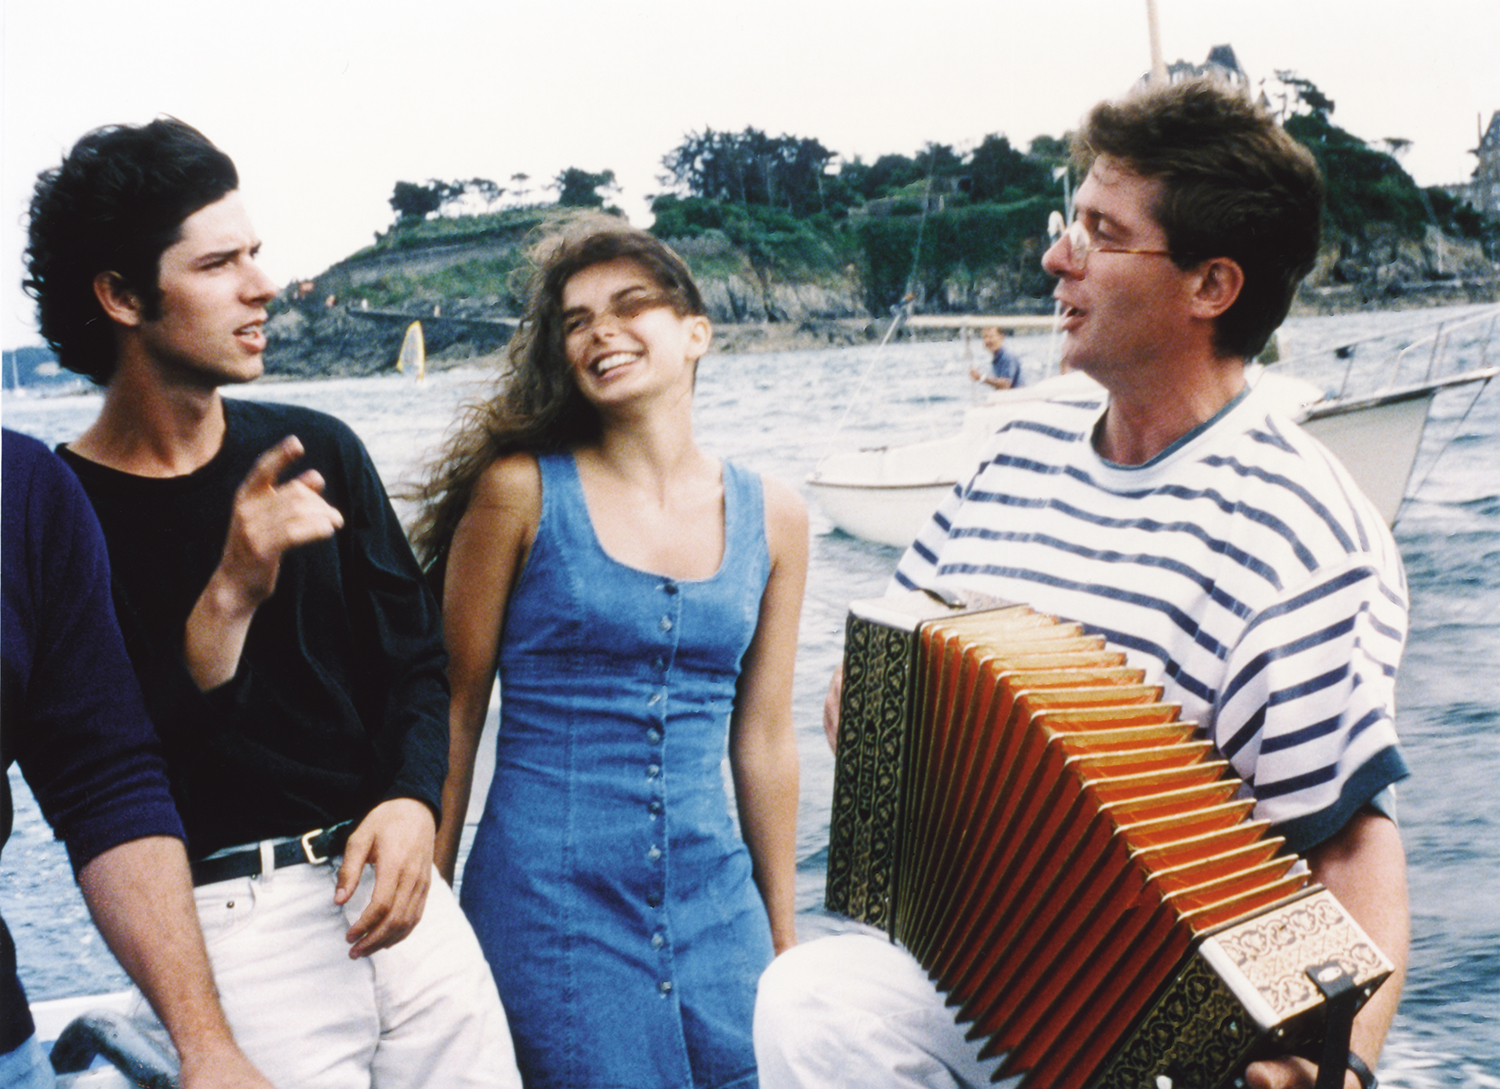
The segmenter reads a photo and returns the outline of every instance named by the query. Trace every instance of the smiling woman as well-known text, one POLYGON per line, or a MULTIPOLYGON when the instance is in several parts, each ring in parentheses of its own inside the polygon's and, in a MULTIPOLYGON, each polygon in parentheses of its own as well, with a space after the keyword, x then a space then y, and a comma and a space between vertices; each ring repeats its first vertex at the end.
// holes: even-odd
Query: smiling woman
POLYGON ((698 291, 681 259, 653 236, 600 216, 542 245, 527 317, 510 350, 511 374, 496 397, 473 408, 425 487, 416 540, 429 559, 445 563, 444 619, 452 694, 450 759, 437 852, 439 870, 452 881, 480 735, 497 671, 503 696, 495 773, 463 878, 461 899, 500 986, 527 1085, 751 1086, 756 1079, 750 1032, 757 978, 774 954, 793 944, 797 758, 791 719, 791 683, 808 550, 806 510, 790 489, 700 451, 692 430, 693 375, 713 335, 698 291), (727 746, 739 821, 729 818, 721 767, 727 746))
POLYGON ((631 258, 620 258, 580 270, 567 282, 563 290, 565 349, 581 388, 592 402, 604 397, 612 404, 631 391, 644 392, 663 388, 663 383, 677 386, 677 404, 690 407, 693 374, 712 334, 707 318, 701 314, 679 314, 669 294, 657 288, 647 268, 631 258))

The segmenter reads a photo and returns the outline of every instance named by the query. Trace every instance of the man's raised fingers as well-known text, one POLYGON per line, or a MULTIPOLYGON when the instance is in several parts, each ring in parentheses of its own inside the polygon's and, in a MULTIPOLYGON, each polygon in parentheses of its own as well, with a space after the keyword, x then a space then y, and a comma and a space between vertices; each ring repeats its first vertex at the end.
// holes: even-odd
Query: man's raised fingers
POLYGON ((294 481, 301 484, 320 494, 325 490, 326 484, 325 478, 315 469, 307 469, 294 478, 294 481))
POLYGON ((288 436, 267 450, 259 457, 242 483, 242 487, 248 489, 274 487, 283 473, 304 454, 304 448, 297 436, 288 436))

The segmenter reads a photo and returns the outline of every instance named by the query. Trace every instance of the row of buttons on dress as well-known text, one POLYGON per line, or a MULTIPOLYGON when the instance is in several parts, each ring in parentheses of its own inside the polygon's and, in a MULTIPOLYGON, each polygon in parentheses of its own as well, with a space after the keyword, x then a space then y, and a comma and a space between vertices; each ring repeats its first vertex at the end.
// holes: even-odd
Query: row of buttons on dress
MULTIPOLYGON (((648 802, 648 819, 652 826, 652 842, 646 853, 647 862, 659 865, 664 854, 662 817, 664 812, 661 754, 659 750, 664 734, 667 690, 665 673, 673 640, 667 638, 668 649, 655 659, 654 668, 661 675, 655 678, 654 690, 647 700, 651 721, 645 733, 649 748, 646 774, 651 783, 651 796, 648 802)), ((658 585, 668 600, 668 611, 664 611, 657 626, 663 636, 668 638, 676 625, 670 608, 677 604, 678 585, 669 578, 658 585)), ((659 920, 650 938, 650 946, 661 953, 663 974, 667 971, 666 935, 663 920, 659 920)), ((658 992, 664 998, 670 996, 674 986, 670 979, 662 978, 658 983, 658 992)), ((647 905, 658 910, 663 904, 662 894, 654 890, 647 898, 647 905)), ((665 883, 665 874, 659 870, 655 875, 660 889, 665 883)))

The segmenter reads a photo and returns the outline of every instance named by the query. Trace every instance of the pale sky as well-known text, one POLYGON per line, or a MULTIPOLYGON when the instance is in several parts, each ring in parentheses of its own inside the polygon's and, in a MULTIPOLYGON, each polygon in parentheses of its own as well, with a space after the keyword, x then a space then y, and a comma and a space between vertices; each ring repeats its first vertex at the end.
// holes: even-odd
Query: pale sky
MULTIPOLYGON (((929 139, 967 150, 995 131, 1023 149, 1036 134, 1062 135, 1094 101, 1123 92, 1150 64, 1144 0, 999 0, 929 4, 833 0, 663 0, 643 5, 587 0, 517 3, 510 0, 270 0, 240 6, 192 0, 3 0, 3 115, 0 119, 0 346, 37 342, 32 305, 21 292, 24 214, 33 181, 91 127, 172 113, 201 129, 237 161, 248 206, 264 244, 262 264, 278 283, 315 274, 368 242, 393 219, 387 201, 396 180, 532 177, 535 187, 568 166, 616 172, 622 207, 644 225, 646 197, 660 190, 661 158, 694 129, 743 130, 814 137, 846 157, 916 152, 929 139)), ((1423 185, 1464 181, 1472 172, 1479 129, 1500 106, 1500 0, 1158 0, 1163 58, 1201 63, 1214 44, 1231 44, 1253 83, 1289 68, 1318 85, 1337 104, 1332 120, 1366 140, 1412 140, 1403 165, 1423 185)))

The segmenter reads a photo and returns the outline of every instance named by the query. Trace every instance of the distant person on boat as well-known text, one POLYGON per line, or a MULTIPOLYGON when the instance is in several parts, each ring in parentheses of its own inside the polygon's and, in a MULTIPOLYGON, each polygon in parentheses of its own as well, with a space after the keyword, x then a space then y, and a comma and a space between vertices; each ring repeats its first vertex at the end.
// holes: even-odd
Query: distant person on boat
POLYGON ((447 695, 438 611, 366 451, 347 426, 314 410, 223 397, 221 388, 249 382, 262 373, 267 304, 277 290, 256 263, 259 248, 230 159, 191 126, 163 118, 143 126, 110 126, 85 135, 58 168, 41 174, 31 203, 27 286, 38 302, 41 330, 64 364, 105 387, 101 413, 84 434, 60 450, 95 508, 108 546, 122 631, 158 733, 187 836, 198 910, 222 1002, 237 1041, 268 1076, 283 1086, 517 1086, 504 1012, 471 930, 446 885, 433 879, 432 846, 445 770, 447 695))
MULTIPOLYGON (((1262 110, 1211 83, 1189 83, 1095 106, 1073 144, 1085 180, 1076 193, 1076 220, 1047 251, 1042 264, 1058 281, 1064 363, 1096 379, 1107 393, 1096 400, 1037 402, 995 434, 972 475, 954 490, 897 565, 892 590, 948 586, 1021 602, 1100 632, 1208 737, 1254 792, 1256 817, 1270 822, 1397 966, 1356 1019, 1344 1086, 1366 1086, 1397 1005, 1409 941, 1405 865, 1390 785, 1407 774, 1394 727, 1394 681, 1408 623, 1402 561, 1383 520, 1328 452, 1246 385, 1243 371, 1281 321, 1317 253, 1323 184, 1312 158, 1262 110)), ((917 961, 882 936, 856 932, 807 943, 775 962, 762 979, 755 1036, 763 1086, 864 1085, 985 1086, 1000 1060, 982 1060, 917 961)), ((1317 1072, 1306 1060, 1286 1058, 1251 1065, 1247 1083, 1259 1087, 1312 1086, 1317 1072)), ((837 684, 828 709, 830 739, 837 737, 837 684)))
MULTIPOLYGON (((108 946, 160 1015, 181 1058, 183 1089, 270 1089, 235 1044, 217 997, 194 906, 182 825, 173 803, 163 762, 124 646, 111 600, 108 559, 97 521, 75 477, 41 443, 7 429, 3 433, 0 533, 3 537, 0 575, 3 585, 3 686, 0 690, 0 848, 11 833, 13 814, 8 769, 18 762, 47 820, 64 842, 85 900, 108 946)), ((53 1084, 53 1069, 38 1043, 17 971, 15 945, 0 918, 0 1089, 43 1089, 53 1084)))
POLYGON ((1005 332, 997 326, 987 326, 981 332, 981 339, 985 349, 992 354, 987 373, 976 367, 970 367, 970 376, 972 380, 981 382, 995 390, 1003 390, 1021 386, 1021 363, 1018 357, 1005 347, 1005 332))
POLYGON ((793 666, 808 552, 806 508, 792 489, 699 448, 691 427, 695 373, 712 337, 703 301, 683 261, 659 240, 612 217, 592 216, 539 245, 527 316, 509 349, 510 376, 496 397, 473 408, 426 486, 415 535, 420 553, 447 564, 443 605, 453 693, 449 773, 437 851, 440 871, 453 879, 479 741, 498 670, 501 715, 494 775, 462 881, 462 900, 501 987, 527 1089, 755 1086, 751 1029, 756 980, 773 955, 792 946, 798 762, 790 712, 793 666), (739 821, 731 820, 721 768, 727 749, 739 821))

